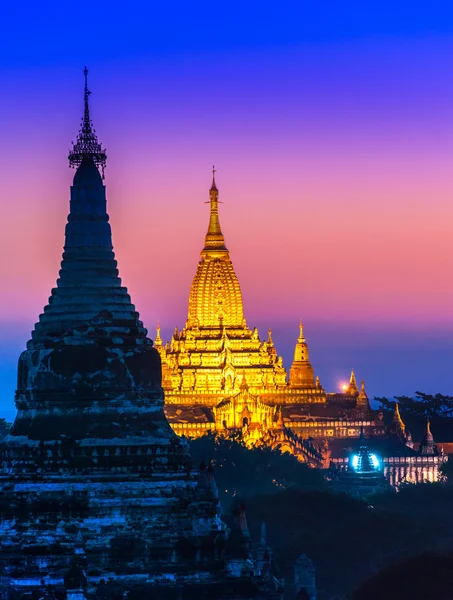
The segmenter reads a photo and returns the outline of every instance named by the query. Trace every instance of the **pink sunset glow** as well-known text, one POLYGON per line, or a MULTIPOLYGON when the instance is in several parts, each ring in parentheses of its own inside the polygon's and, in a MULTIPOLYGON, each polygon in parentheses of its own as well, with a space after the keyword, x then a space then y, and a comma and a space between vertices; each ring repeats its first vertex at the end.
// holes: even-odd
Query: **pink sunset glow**
MULTIPOLYGON (((208 223, 207 201, 213 162, 216 166, 222 228, 242 289, 248 325, 273 328, 288 367, 300 317, 305 323, 308 336, 316 348, 316 324, 396 331, 453 329, 453 237, 450 230, 453 219, 453 86, 443 73, 451 44, 433 40, 408 43, 397 52, 391 41, 370 43, 359 51, 354 43, 340 45, 331 53, 316 45, 264 55, 226 56, 203 60, 187 57, 126 66, 118 82, 118 67, 92 64, 90 73, 92 115, 100 139, 109 153, 106 174, 108 204, 120 274, 152 336, 158 319, 165 333, 185 323, 189 290, 208 223)), ((2 293, 0 303, 3 324, 23 322, 31 329, 57 277, 73 172, 67 168, 67 151, 76 134, 82 111, 82 80, 80 68, 9 72, 9 95, 4 101, 4 140, 0 153, 2 163, 0 240, 2 293)), ((332 380, 344 380, 344 373, 331 373, 332 380)))

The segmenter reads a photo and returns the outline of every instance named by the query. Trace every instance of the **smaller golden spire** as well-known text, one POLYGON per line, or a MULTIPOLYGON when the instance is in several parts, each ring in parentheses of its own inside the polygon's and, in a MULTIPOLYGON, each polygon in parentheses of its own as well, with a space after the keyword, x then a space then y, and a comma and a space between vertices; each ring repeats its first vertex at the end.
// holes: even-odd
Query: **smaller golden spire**
POLYGON ((160 325, 158 322, 156 329, 156 337, 154 341, 154 345, 157 346, 162 346, 161 331, 160 325))
POLYGON ((402 418, 400 414, 399 407, 399 403, 395 401, 395 407, 392 422, 390 429, 392 433, 399 434, 405 434, 406 427, 402 418))
POLYGON ((302 320, 300 320, 299 329, 299 335, 298 342, 303 343, 307 342, 306 341, 303 332, 303 325, 302 320))
POLYGON ((268 344, 271 346, 273 346, 272 331, 269 327, 268 332, 268 344))
POLYGON ((368 397, 365 388, 365 382, 366 381, 362 380, 361 385, 361 389, 359 394, 358 399, 363 400, 368 400, 368 397))
POLYGON ((354 369, 352 369, 351 372, 350 380, 348 390, 348 394, 354 395, 359 393, 359 391, 355 375, 354 369))
POLYGON ((295 346, 293 363, 290 369, 290 375, 289 382, 291 387, 312 387, 315 385, 314 372, 309 360, 309 356, 308 347, 303 332, 303 326, 302 321, 300 321, 299 328, 299 336, 295 346))

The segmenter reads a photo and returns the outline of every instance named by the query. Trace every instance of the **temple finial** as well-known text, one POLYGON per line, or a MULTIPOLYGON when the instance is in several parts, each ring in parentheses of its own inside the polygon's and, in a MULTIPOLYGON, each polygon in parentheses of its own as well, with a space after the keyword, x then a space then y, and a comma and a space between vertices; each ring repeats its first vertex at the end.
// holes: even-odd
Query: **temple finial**
POLYGON ((221 229, 219 220, 218 207, 219 202, 218 198, 219 194, 215 179, 216 170, 214 165, 212 171, 213 176, 212 183, 210 190, 210 198, 207 202, 210 206, 210 218, 208 230, 205 240, 205 246, 202 252, 202 255, 207 254, 211 255, 219 252, 222 253, 228 252, 221 229))
POLYGON ((80 129, 75 143, 73 143, 73 147, 68 156, 70 166, 74 168, 79 167, 84 159, 91 159, 97 167, 101 167, 103 179, 104 177, 104 171, 106 164, 106 151, 98 141, 96 134, 91 121, 89 110, 89 97, 91 93, 88 87, 87 79, 88 73, 86 65, 84 71, 85 82, 84 93, 84 113, 80 129))
POLYGON ((215 175, 215 173, 218 171, 214 168, 216 167, 213 165, 212 172, 213 177, 212 180, 211 191, 218 191, 216 186, 215 175))
POLYGON ((302 320, 300 320, 299 329, 299 341, 304 342, 305 340, 303 332, 303 325, 302 320))

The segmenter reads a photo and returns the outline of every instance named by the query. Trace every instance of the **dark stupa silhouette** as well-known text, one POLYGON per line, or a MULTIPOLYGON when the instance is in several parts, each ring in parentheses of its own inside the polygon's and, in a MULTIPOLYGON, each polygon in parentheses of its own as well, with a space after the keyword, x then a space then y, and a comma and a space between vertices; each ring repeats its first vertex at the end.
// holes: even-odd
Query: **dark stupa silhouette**
POLYGON ((62 263, 57 284, 19 360, 16 398, 17 416, 9 435, 0 444, 2 466, 0 494, 2 549, 0 556, 0 592, 3 598, 65 597, 110 598, 138 594, 156 598, 221 598, 242 597, 240 590, 259 589, 259 583, 245 574, 232 582, 226 581, 223 553, 227 529, 221 519, 217 492, 211 471, 197 480, 191 466, 186 444, 173 433, 164 415, 160 359, 120 278, 113 250, 103 177, 107 154, 98 141, 90 119, 88 86, 85 80, 85 107, 81 130, 68 158, 75 169, 62 263))

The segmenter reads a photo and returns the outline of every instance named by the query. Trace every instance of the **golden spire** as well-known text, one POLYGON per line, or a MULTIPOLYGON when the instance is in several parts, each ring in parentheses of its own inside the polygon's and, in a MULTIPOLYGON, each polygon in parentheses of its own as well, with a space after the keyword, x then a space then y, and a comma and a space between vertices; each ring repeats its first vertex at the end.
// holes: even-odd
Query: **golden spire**
POLYGON ((160 325, 158 322, 156 329, 156 337, 154 341, 154 345, 157 346, 162 346, 162 341, 160 333, 161 331, 160 325))
POLYGON ((301 343, 305 343, 306 341, 303 332, 303 324, 301 319, 299 326, 299 335, 298 342, 301 343))
POLYGON ((268 345, 273 346, 272 331, 269 327, 268 332, 268 345))
POLYGON ((201 258, 192 285, 189 298, 189 307, 187 325, 189 329, 195 327, 220 329, 232 327, 239 328, 245 328, 241 290, 228 252, 220 226, 218 215, 218 191, 215 180, 215 169, 213 169, 213 179, 210 191, 210 219, 204 247, 201 253, 201 258))
POLYGON ((208 229, 205 240, 205 245, 202 252, 202 256, 208 255, 211 256, 215 256, 219 253, 224 254, 228 252, 225 243, 224 237, 222 233, 219 220, 218 207, 219 202, 218 198, 219 194, 215 180, 216 169, 213 165, 213 179, 209 194, 210 194, 210 200, 206 203, 210 203, 210 217, 208 229))
POLYGON ((355 375, 354 369, 352 369, 351 372, 350 380, 348 390, 348 394, 355 395, 353 394, 358 394, 359 391, 355 375))
POLYGON ((361 389, 359 394, 358 399, 363 400, 368 400, 368 397, 366 393, 365 386, 365 382, 366 381, 362 380, 361 385, 361 389))
POLYGON ((309 360, 308 349, 305 338, 303 332, 303 326, 302 321, 300 321, 299 328, 299 336, 295 347, 294 356, 294 362, 300 362, 304 361, 304 362, 309 360))
POLYGON ((313 369, 309 361, 308 347, 303 332, 303 325, 301 320, 299 327, 299 337, 298 337, 294 352, 294 359, 290 371, 290 380, 289 382, 291 387, 314 387, 315 383, 313 369))
POLYGON ((402 418, 399 411, 399 403, 395 401, 395 407, 392 422, 390 429, 392 433, 400 434, 401 433, 404 435, 406 427, 402 418))

